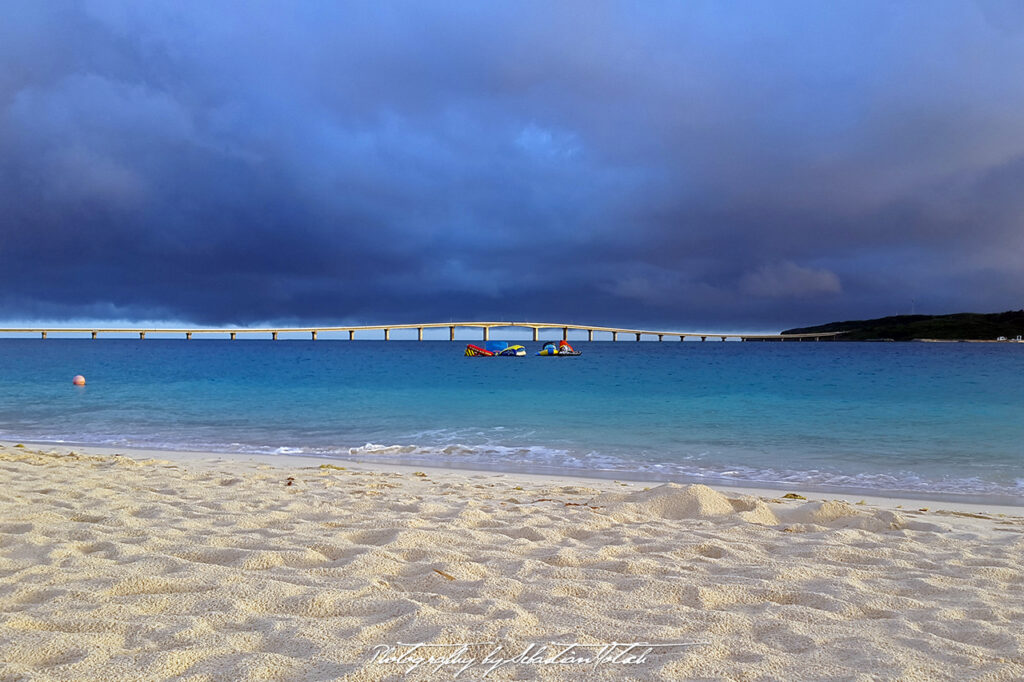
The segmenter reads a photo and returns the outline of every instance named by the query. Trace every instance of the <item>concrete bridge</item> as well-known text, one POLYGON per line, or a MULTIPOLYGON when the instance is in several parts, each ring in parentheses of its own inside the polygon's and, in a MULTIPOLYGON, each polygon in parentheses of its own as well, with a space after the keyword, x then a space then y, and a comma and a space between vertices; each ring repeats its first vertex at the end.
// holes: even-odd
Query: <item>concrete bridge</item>
POLYGON ((193 335, 214 334, 227 335, 234 341, 238 335, 258 335, 277 340, 280 334, 308 334, 315 341, 320 333, 347 333, 349 340, 353 340, 356 332, 379 331, 383 333, 383 340, 389 340, 391 331, 417 329, 417 339, 422 341, 425 329, 449 329, 449 341, 454 341, 456 328, 480 328, 483 340, 489 340, 492 329, 526 328, 532 330, 533 341, 539 341, 541 330, 557 330, 561 332, 558 338, 567 338, 570 330, 587 332, 587 341, 594 341, 597 333, 610 336, 611 341, 619 341, 619 335, 633 336, 637 342, 643 337, 657 337, 659 342, 667 338, 683 341, 688 337, 705 341, 709 339, 751 341, 810 341, 835 340, 842 332, 785 335, 779 334, 739 334, 712 332, 691 332, 641 329, 558 323, 494 321, 475 322, 448 322, 380 325, 259 328, 62 328, 55 327, 39 328, 0 328, 0 334, 38 334, 43 339, 55 334, 90 334, 93 340, 101 334, 138 334, 140 339, 145 339, 147 334, 180 334, 190 340, 193 335))

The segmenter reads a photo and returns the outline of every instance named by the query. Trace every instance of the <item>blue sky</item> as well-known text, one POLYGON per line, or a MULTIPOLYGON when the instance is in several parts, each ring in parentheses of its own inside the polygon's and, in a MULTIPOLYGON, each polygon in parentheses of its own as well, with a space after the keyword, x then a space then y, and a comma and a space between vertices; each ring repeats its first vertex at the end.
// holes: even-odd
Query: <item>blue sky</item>
POLYGON ((1022 307, 1024 281, 1024 4, 1012 1, 858 2, 252 3, 6 2, 0 33, 0 319, 178 320, 203 324, 405 322, 456 319, 533 319, 682 328, 765 329, 910 312, 995 311, 1022 307))

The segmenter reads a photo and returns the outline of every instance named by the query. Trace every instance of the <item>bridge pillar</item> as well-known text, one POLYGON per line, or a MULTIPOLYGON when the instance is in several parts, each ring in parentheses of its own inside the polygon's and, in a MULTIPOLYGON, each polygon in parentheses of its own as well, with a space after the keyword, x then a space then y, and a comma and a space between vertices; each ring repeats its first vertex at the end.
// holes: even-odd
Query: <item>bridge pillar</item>
POLYGON ((279 332, 276 331, 272 332, 272 340, 276 341, 277 339, 278 341, 278 333, 279 332))
POLYGON ((236 332, 230 332, 230 340, 236 340, 236 332))
POLYGON ((613 331, 612 334, 612 338, 613 342, 617 341, 618 332, 617 331, 613 331))
POLYGON ((315 341, 316 339, 317 341, 317 331, 313 330, 315 331, 311 331, 311 340, 315 341))
POLYGON ((145 332, 139 332, 139 336, 140 340, 144 340, 145 338, 145 332))
POLYGON ((449 327, 450 337, 450 341, 454 341, 455 339, 455 329, 454 325, 449 327))
POLYGON ((707 336, 701 336, 701 340, 702 342, 706 341, 707 336))
POLYGON ((96 331, 92 331, 91 336, 91 337, 94 341, 97 337, 97 333, 96 331))
POLYGON ((568 329, 567 327, 563 327, 563 333, 562 338, 565 340, 567 340, 568 329))
POLYGON ((725 342, 726 341, 726 337, 724 336, 722 336, 721 339, 722 342, 725 342))
POLYGON ((659 342, 662 342, 663 340, 663 336, 662 334, 658 334, 658 338, 659 342))
POLYGON ((46 331, 42 331, 41 334, 41 339, 45 340, 47 337, 47 333, 46 331))
POLYGON ((384 332, 384 340, 386 341, 390 340, 390 331, 387 327, 383 330, 384 332))
POLYGON ((641 339, 641 335, 638 331, 635 335, 636 337, 636 341, 638 341, 638 343, 641 339))
POLYGON ((489 327, 485 326, 483 328, 483 340, 488 342, 489 338, 489 327))
POLYGON ((354 330, 349 330, 348 332, 350 341, 354 340, 354 330))
POLYGON ((685 335, 680 335, 680 342, 683 342, 685 339, 685 335))
POLYGON ((423 328, 419 326, 418 331, 418 341, 423 341, 423 328))
POLYGON ((534 327, 532 331, 533 332, 532 339, 535 342, 539 341, 539 328, 535 327, 534 327))
POLYGON ((192 336, 192 332, 186 332, 185 336, 186 338, 186 340, 191 340, 192 336))
POLYGON ((593 342, 593 337, 594 331, 591 329, 588 330, 588 342, 593 342))

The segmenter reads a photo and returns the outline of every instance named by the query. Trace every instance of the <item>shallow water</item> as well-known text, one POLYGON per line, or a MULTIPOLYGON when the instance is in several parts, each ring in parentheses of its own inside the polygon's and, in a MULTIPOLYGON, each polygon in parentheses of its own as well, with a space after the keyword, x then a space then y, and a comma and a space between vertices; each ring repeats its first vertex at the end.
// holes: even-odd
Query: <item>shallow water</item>
POLYGON ((531 355, 524 358, 464 358, 464 343, 399 341, 325 341, 69 339, 0 339, 0 439, 23 441, 333 456, 460 467, 682 480, 729 481, 738 484, 791 484, 829 489, 969 495, 1015 502, 1024 500, 1024 344, 934 344, 622 342, 574 343, 584 354, 575 358, 533 357, 540 344, 526 343, 531 355), (71 386, 72 375, 86 375, 86 387, 71 386))

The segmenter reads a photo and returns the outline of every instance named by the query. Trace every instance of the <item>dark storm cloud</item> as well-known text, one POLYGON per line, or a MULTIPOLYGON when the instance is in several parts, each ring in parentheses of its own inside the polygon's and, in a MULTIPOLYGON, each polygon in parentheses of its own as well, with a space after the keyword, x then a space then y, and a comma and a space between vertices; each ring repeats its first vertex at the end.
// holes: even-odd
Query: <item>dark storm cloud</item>
POLYGON ((78 317, 194 320, 199 322, 427 320, 502 316, 696 327, 773 327, 910 311, 996 310, 1019 307, 1024 296, 1024 78, 1024 11, 1017 2, 739 3, 5 3, 0 34, 0 315, 7 319, 78 317))

